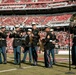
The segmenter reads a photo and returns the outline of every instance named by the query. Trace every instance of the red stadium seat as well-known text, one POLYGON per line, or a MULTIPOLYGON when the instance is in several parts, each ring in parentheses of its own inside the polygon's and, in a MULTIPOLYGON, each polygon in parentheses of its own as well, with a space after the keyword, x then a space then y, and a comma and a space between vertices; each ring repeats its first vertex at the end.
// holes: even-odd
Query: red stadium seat
POLYGON ((70 14, 65 14, 65 15, 51 16, 10 16, 0 17, 0 25, 3 25, 1 24, 6 25, 13 25, 25 23, 23 24, 27 25, 31 25, 32 22, 36 22, 36 23, 41 25, 45 25, 49 22, 64 22, 69 20, 72 15, 70 14))
POLYGON ((15 2, 15 0, 2 0, 2 3, 10 3, 15 2))

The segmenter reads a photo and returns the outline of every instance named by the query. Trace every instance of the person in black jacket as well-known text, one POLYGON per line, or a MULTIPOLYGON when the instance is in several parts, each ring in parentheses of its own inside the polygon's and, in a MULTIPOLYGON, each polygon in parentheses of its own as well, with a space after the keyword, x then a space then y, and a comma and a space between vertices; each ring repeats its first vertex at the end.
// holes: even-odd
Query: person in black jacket
POLYGON ((49 56, 51 52, 52 60, 53 60, 52 63, 55 64, 56 63, 55 60, 55 55, 54 48, 55 48, 56 36, 53 29, 50 29, 51 32, 50 41, 52 44, 51 43, 51 48, 49 52, 49 56))
MULTIPOLYGON (((0 55, 1 55, 1 53, 2 53, 4 61, 4 65, 5 64, 7 63, 7 59, 6 56, 7 58, 6 53, 6 45, 7 47, 6 40, 7 36, 5 30, 5 26, 2 26, 0 31, 0 55)), ((2 59, 1 56, 0 57, 0 63, 2 63, 2 59)))
POLYGON ((76 68, 76 30, 74 36, 73 41, 72 52, 72 65, 75 65, 75 70, 76 68))
MULTIPOLYGON (((23 33, 26 33, 22 35, 22 38, 24 38, 24 41, 23 39, 24 43, 24 48, 23 46, 24 50, 23 52, 24 54, 24 58, 23 56, 22 62, 25 63, 26 62, 26 58, 28 51, 29 53, 29 63, 32 63, 32 55, 31 42, 33 40, 30 40, 32 30, 30 29, 29 28, 27 33, 25 32, 23 33)), ((23 42, 22 42, 22 43, 23 43, 23 42)))
POLYGON ((37 51, 39 39, 40 37, 39 36, 39 32, 36 26, 36 24, 32 24, 32 39, 33 37, 32 42, 33 40, 32 45, 32 51, 33 61, 33 65, 36 66, 37 64, 38 54, 37 56, 37 51))
POLYGON ((44 46, 44 59, 45 67, 50 68, 48 67, 52 67, 51 56, 50 58, 49 52, 52 47, 52 43, 50 41, 51 33, 49 32, 50 28, 48 26, 45 30, 46 34, 47 34, 45 39, 44 46))
POLYGON ((15 26, 15 28, 16 30, 12 32, 9 36, 10 38, 14 38, 13 43, 14 55, 14 64, 20 64, 21 59, 20 58, 20 54, 21 50, 22 42, 21 34, 19 26, 15 26))

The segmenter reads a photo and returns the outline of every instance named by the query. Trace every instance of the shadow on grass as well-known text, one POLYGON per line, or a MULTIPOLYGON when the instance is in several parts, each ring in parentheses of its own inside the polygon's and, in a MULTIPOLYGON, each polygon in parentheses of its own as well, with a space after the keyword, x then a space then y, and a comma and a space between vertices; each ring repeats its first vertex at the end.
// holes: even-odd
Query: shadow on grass
POLYGON ((18 64, 14 64, 14 62, 12 61, 7 61, 7 63, 15 68, 19 68, 19 65, 18 64))
MULTIPOLYGON (((63 62, 59 63, 61 62, 56 62, 55 66, 64 67, 69 68, 69 64, 67 63, 61 63, 63 62)), ((43 63, 44 65, 44 61, 38 61, 39 63, 43 63)))
MULTIPOLYGON (((35 66, 33 65, 35 64, 31 63, 25 62, 27 63, 22 63, 24 64, 32 66, 35 66)), ((37 66, 40 67, 44 67, 43 64, 42 64, 38 62, 37 66)))
POLYGON ((32 64, 28 62, 22 64, 30 65, 32 64))
POLYGON ((46 67, 40 64, 37 64, 37 66, 45 68, 46 67))
POLYGON ((67 63, 56 63, 55 66, 57 66, 62 67, 69 68, 69 64, 67 63))
POLYGON ((7 63, 11 64, 15 64, 14 63, 13 61, 7 61, 7 63))
POLYGON ((70 63, 61 62, 57 62, 55 63, 62 64, 68 65, 70 63))
POLYGON ((44 61, 38 61, 39 63, 43 63, 44 65, 44 61))

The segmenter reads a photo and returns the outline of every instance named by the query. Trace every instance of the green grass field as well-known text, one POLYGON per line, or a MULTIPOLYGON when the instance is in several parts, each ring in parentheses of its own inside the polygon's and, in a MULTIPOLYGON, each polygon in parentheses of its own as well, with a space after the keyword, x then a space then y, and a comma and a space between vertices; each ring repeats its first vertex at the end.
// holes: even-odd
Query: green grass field
MULTIPOLYGON (((28 59, 27 62, 25 64, 21 63, 21 67, 23 68, 24 66, 24 69, 19 69, 19 65, 14 65, 13 62, 13 54, 9 54, 7 55, 8 63, 6 64, 0 64, 0 75, 68 75, 70 74, 65 74, 69 71, 69 65, 68 61, 56 60, 56 65, 53 65, 53 68, 45 68, 44 65, 44 61, 42 60, 38 60, 38 66, 33 66, 28 63, 28 59)), ((65 59, 69 57, 66 55, 56 55, 56 58, 59 59, 65 58, 65 59)), ((76 68, 75 70, 73 65, 72 67, 71 65, 71 71, 75 73, 75 74, 71 74, 72 75, 76 75, 76 68)), ((41 54, 39 54, 39 58, 43 58, 43 55, 41 54)), ((23 58, 23 55, 22 56, 23 58)))

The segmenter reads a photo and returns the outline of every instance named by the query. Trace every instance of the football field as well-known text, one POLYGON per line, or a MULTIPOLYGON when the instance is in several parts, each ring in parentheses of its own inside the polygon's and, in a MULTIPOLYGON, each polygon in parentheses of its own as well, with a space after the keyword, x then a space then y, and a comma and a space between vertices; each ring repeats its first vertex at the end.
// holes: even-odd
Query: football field
MULTIPOLYGON (((29 64, 28 59, 28 55, 27 58, 27 62, 25 63, 21 63, 21 68, 19 68, 20 66, 19 65, 15 65, 13 64, 14 60, 13 58, 13 54, 7 54, 8 63, 6 64, 0 64, 0 75, 70 75, 65 73, 69 72, 69 62, 68 55, 55 55, 56 59, 56 65, 53 65, 53 68, 46 68, 44 67, 43 54, 39 54, 38 57, 38 65, 36 66, 31 66, 33 65, 29 64)), ((76 75, 76 71, 76 69, 74 69, 74 66, 71 66, 71 71, 74 73, 75 73, 75 74, 71 74, 72 75, 76 75)), ((22 56, 23 58, 23 53, 22 56)))

